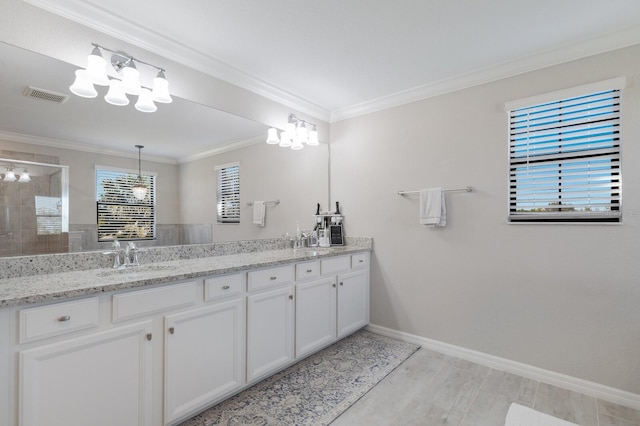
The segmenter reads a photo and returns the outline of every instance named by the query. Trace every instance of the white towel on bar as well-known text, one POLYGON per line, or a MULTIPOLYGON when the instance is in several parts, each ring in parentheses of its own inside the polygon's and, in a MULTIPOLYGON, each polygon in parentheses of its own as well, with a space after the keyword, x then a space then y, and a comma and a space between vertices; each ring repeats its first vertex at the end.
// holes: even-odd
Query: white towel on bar
POLYGON ((444 227, 446 224, 446 210, 444 192, 441 188, 420 189, 420 210, 419 214, 420 224, 426 227, 435 227, 433 226, 444 227))
POLYGON ((265 201, 253 201, 253 223, 258 226, 263 227, 265 224, 265 201))
POLYGON ((515 403, 512 403, 509 408, 505 421, 505 426, 580 426, 574 423, 566 421, 515 403))

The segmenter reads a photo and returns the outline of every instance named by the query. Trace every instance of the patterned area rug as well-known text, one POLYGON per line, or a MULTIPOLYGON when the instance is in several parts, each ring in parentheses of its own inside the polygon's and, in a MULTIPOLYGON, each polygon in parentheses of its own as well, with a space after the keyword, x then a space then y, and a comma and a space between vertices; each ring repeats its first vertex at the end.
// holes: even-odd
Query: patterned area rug
POLYGON ((231 425, 235 426, 246 425, 273 426, 278 425, 326 425, 330 423, 419 348, 417 345, 407 343, 361 330, 273 376, 262 381, 248 389, 185 422, 181 426, 231 425))

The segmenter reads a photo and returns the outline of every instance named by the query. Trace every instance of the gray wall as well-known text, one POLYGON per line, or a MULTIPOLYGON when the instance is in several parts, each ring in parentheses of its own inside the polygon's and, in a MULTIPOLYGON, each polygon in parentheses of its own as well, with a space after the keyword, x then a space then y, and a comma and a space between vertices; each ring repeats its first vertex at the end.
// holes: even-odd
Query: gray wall
POLYGON ((640 394, 640 284, 640 166, 640 89, 637 84, 640 71, 640 45, 410 104, 331 124, 332 199, 343 201, 352 234, 374 236, 371 317, 374 324, 479 351, 640 394), (507 225, 507 115, 504 111, 504 102, 619 76, 629 77, 623 96, 623 206, 625 214, 622 225, 507 225), (438 186, 453 187, 475 186, 476 192, 447 194, 447 227, 442 230, 418 226, 418 197, 400 197, 396 191, 438 186))

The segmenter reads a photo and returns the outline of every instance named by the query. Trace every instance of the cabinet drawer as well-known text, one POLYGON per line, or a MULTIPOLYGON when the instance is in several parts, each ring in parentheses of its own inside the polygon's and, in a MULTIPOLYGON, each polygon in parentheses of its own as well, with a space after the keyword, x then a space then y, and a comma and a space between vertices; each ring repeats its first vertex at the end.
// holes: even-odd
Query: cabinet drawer
POLYGON ((197 299, 196 292, 196 281, 189 282, 145 290, 140 290, 122 294, 117 294, 113 296, 113 322, 117 322, 176 308, 195 304, 197 299))
POLYGON ((51 305, 25 309, 21 310, 19 323, 20 331, 19 343, 25 343, 88 328, 97 326, 99 321, 99 305, 97 297, 68 302, 58 303, 51 305))
POLYGON ((321 260, 321 271, 322 275, 327 275, 347 271, 351 269, 351 256, 343 256, 326 259, 321 260))
POLYGON ((270 287, 276 285, 288 283, 293 281, 293 265, 287 265, 285 266, 277 267, 255 271, 248 272, 248 291, 252 291, 270 287))
POLYGON ((242 293, 243 289, 245 274, 234 274, 218 277, 205 279, 204 284, 204 297, 206 301, 222 298, 242 293))
POLYGON ((356 269, 367 268, 369 267, 369 258, 366 253, 362 253, 358 254, 355 254, 351 256, 352 264, 352 269, 356 269))
POLYGON ((296 281, 311 279, 315 278, 320 276, 320 261, 313 261, 309 262, 300 263, 296 264, 296 281))

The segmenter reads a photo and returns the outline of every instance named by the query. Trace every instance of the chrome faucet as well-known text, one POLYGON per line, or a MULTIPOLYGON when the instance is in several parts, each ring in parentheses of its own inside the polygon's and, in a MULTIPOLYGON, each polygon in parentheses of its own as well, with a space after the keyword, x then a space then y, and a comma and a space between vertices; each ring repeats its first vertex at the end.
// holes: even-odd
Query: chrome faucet
POLYGON ((123 269, 127 267, 134 266, 139 266, 138 254, 138 250, 133 242, 128 242, 125 248, 122 249, 119 241, 114 237, 112 244, 112 250, 102 253, 108 255, 114 255, 113 269, 123 269))

